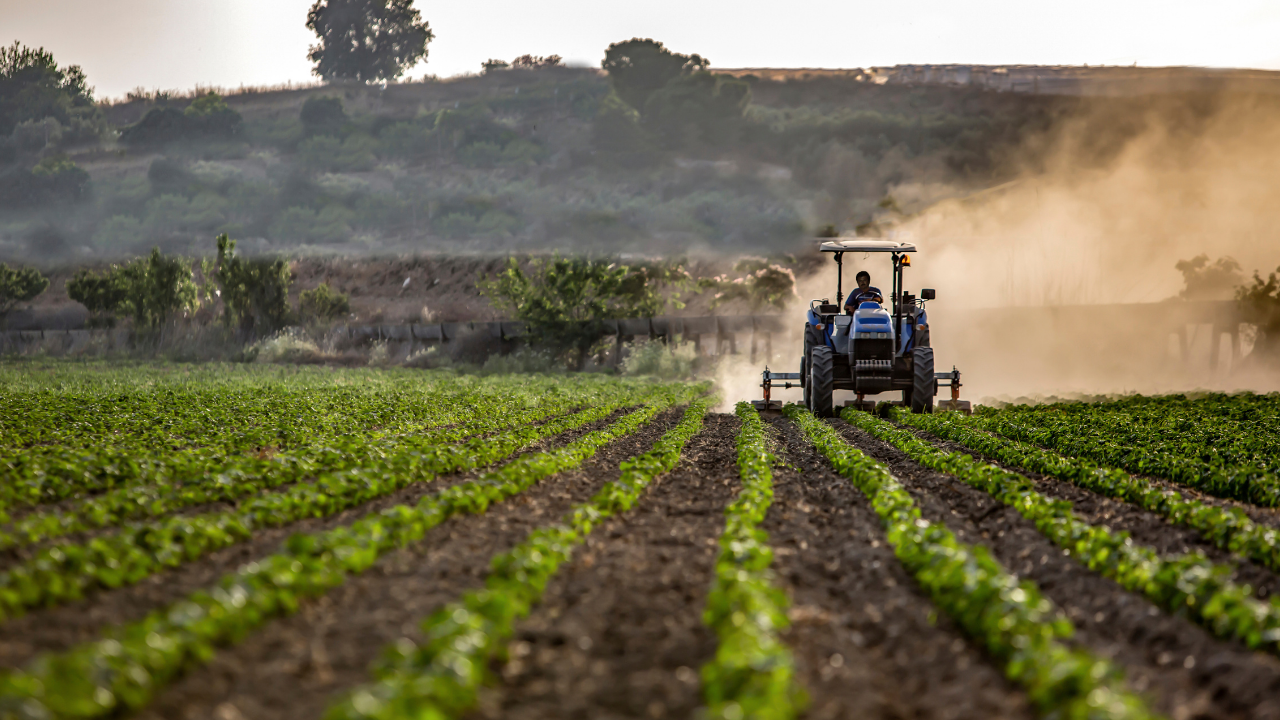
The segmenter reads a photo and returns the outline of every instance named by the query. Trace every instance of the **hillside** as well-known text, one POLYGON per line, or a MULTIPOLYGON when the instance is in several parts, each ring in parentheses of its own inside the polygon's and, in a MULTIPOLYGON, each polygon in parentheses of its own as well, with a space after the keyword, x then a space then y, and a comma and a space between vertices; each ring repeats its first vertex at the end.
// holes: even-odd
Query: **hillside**
POLYGON ((253 253, 391 254, 500 252, 551 247, 605 252, 790 249, 793 240, 826 223, 850 230, 885 214, 880 202, 892 194, 899 208, 936 199, 919 188, 977 189, 1007 179, 1014 167, 1007 161, 1029 136, 1044 132, 1060 113, 1075 112, 1075 101, 1001 93, 985 89, 880 85, 850 78, 746 79, 751 93, 731 115, 684 115, 665 123, 610 115, 610 82, 601 72, 586 69, 548 68, 379 87, 329 86, 226 94, 226 107, 241 119, 233 131, 217 137, 169 137, 142 120, 158 110, 181 116, 197 97, 156 93, 101 108, 112 135, 102 142, 60 144, 55 140, 12 156, 10 173, 64 154, 88 174, 88 183, 72 198, 41 203, 11 202, 0 210, 0 256, 40 263, 129 256, 158 246, 169 252, 208 254, 213 236, 225 231, 253 253), (325 100, 330 115, 301 119, 308 101, 325 100))

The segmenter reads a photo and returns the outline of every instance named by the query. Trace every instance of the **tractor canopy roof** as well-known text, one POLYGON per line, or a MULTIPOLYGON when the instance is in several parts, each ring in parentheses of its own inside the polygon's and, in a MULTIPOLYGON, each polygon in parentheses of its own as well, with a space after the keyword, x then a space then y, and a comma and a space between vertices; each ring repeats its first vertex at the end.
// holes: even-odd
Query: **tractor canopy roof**
POLYGON ((836 238, 821 243, 820 252, 894 252, 898 253, 911 252, 916 252, 916 248, 913 243, 871 238, 836 238))

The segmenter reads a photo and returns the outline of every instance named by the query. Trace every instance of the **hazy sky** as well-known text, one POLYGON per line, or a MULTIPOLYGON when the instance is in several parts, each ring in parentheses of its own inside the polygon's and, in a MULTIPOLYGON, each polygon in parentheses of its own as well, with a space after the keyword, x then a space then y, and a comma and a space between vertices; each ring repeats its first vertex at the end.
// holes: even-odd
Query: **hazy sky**
MULTIPOLYGON (((416 2, 435 33, 427 63, 412 70, 410 77, 475 72, 487 57, 507 59, 526 53, 563 55, 571 63, 597 66, 608 43, 637 36, 657 38, 679 52, 699 52, 719 67, 858 67, 912 63, 1195 65, 1280 69, 1280 3, 1273 0, 1221 0, 1215 3, 1181 0, 1075 0, 1071 2, 917 0, 911 2, 800 0, 785 3, 667 0, 621 3, 596 0, 437 2, 416 2)), ((21 42, 50 49, 61 64, 82 64, 98 97, 119 97, 132 88, 187 89, 199 84, 229 87, 311 81, 306 51, 315 38, 303 26, 311 0, 0 0, 0 43, 21 42)))

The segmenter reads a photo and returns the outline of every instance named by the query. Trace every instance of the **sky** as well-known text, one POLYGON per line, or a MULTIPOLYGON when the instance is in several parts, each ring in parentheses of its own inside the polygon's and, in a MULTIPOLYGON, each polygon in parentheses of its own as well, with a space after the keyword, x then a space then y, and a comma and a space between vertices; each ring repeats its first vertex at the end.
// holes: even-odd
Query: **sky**
MULTIPOLYGON (((1221 0, 1211 3, 1176 0, 1076 0, 1068 2, 916 0, 912 3, 854 0, 796 0, 786 3, 668 0, 622 3, 607 0, 487 1, 483 3, 415 3, 436 34, 426 61, 408 72, 408 79, 476 72, 487 58, 559 54, 572 64, 598 66, 609 43, 634 37, 653 37, 678 52, 703 54, 716 67, 866 67, 909 63, 1171 65, 1280 69, 1280 3, 1273 0, 1221 0)), ((118 98, 134 88, 180 90, 201 86, 231 88, 314 81, 306 54, 315 37, 303 27, 310 0, 0 0, 0 43, 20 42, 49 49, 61 64, 80 64, 100 98, 118 98)))

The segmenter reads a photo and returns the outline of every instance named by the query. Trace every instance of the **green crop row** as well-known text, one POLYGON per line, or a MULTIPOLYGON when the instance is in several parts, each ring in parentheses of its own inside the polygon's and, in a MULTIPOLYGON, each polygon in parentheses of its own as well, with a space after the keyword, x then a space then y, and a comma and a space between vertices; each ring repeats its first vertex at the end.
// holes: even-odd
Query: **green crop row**
POLYGON ((692 402, 678 425, 662 436, 651 450, 622 463, 620 477, 600 490, 589 502, 575 506, 563 522, 534 531, 527 540, 510 551, 494 558, 485 586, 440 609, 422 624, 423 643, 419 644, 405 637, 388 648, 375 671, 376 681, 359 688, 328 709, 326 720, 431 718, 437 720, 462 716, 475 705, 477 691, 489 679, 488 662, 501 656, 518 620, 528 614, 557 570, 602 520, 631 508, 652 480, 675 466, 688 439, 700 431, 710 398, 692 402))
POLYGON ((214 512, 122 527, 118 533, 80 543, 59 544, 38 552, 30 559, 0 574, 0 618, 11 617, 29 608, 50 605, 81 597, 91 587, 116 587, 137 582, 165 568, 174 567, 250 537, 255 529, 283 526, 307 518, 329 516, 439 474, 482 467, 522 449, 536 441, 603 419, 632 400, 626 393, 612 402, 537 426, 528 426, 490 437, 475 439, 461 445, 406 446, 396 454, 374 455, 366 466, 321 474, 315 482, 295 484, 282 492, 257 497, 234 512, 214 512))
MULTIPOLYGON (((140 452, 138 448, 105 439, 95 449, 84 449, 54 446, 0 454, 0 476, 7 481, 0 485, 0 509, 62 500, 80 494, 93 494, 138 484, 189 481, 256 451, 260 444, 246 448, 205 447, 177 450, 140 452)), ((589 398, 613 394, 623 387, 618 383, 584 383, 585 388, 562 389, 554 381, 534 381, 510 388, 506 381, 447 392, 431 390, 394 401, 371 396, 337 411, 326 421, 334 426, 307 432, 307 441, 293 443, 293 452, 308 452, 361 438, 376 440, 392 435, 413 433, 466 420, 493 411, 495 407, 537 403, 547 396, 581 397, 583 406, 590 405, 589 398), (383 417, 378 425, 361 425, 371 408, 383 408, 410 401, 420 408, 404 418, 394 414, 383 417)), ((285 407, 279 409, 277 422, 286 422, 288 417, 307 413, 285 407)), ((235 415, 222 415, 222 424, 240 427, 247 421, 235 415)), ((299 399, 298 408, 306 404, 299 399)))
POLYGON ((1152 548, 1134 544, 1128 534, 1089 524, 1075 516, 1069 501, 1050 498, 1035 491, 1032 481, 1020 475, 973 459, 969 455, 942 451, 911 434, 873 416, 848 409, 841 415, 846 421, 899 448, 922 466, 952 475, 1017 510, 1024 517, 1033 522, 1046 537, 1088 567, 1171 612, 1185 614, 1219 637, 1239 640, 1251 648, 1280 652, 1280 597, 1264 603, 1253 597, 1252 587, 1231 582, 1232 568, 1210 562, 1199 552, 1164 559, 1152 548))
POLYGON ((1106 660, 1064 643, 1075 633, 1072 625, 1030 581, 1019 582, 992 557, 986 548, 961 544, 945 526, 925 521, 911 496, 885 467, 842 440, 837 433, 801 407, 790 404, 784 409, 835 468, 871 500, 872 506, 885 525, 887 538, 895 553, 937 605, 1003 664, 1008 677, 1025 687, 1032 702, 1045 716, 1075 720, 1128 719, 1133 720, 1158 717, 1125 688, 1120 670, 1106 660))
MULTIPOLYGON (((338 439, 320 447, 264 458, 242 455, 227 456, 219 453, 211 457, 188 453, 157 458, 141 468, 139 481, 84 500, 69 507, 33 511, 0 532, 0 550, 27 545, 86 530, 117 525, 133 520, 166 516, 179 509, 213 502, 234 502, 326 473, 352 469, 376 461, 390 453, 413 451, 527 423, 537 422, 579 406, 592 404, 605 398, 583 394, 550 394, 525 407, 514 401, 476 401, 468 407, 476 413, 471 421, 406 437, 338 439)), ((644 393, 628 393, 617 398, 633 397, 638 404, 644 393)))
POLYGON ((308 442, 314 434, 333 434, 409 421, 430 422, 437 417, 448 423, 452 407, 447 401, 476 391, 470 383, 453 384, 447 376, 428 375, 404 379, 397 388, 378 384, 300 388, 287 381, 253 388, 179 387, 153 387, 121 391, 105 388, 92 391, 17 392, 0 387, 0 405, 13 409, 12 419, 0 420, 0 457, 18 450, 40 451, 43 447, 92 448, 105 443, 137 449, 170 450, 188 447, 218 447, 228 451, 268 445, 287 447, 308 442), (421 403, 422 394, 441 395, 442 404, 434 405, 421 403))
POLYGON ((208 661, 217 646, 235 643, 273 617, 294 612, 302 600, 317 597, 366 569, 385 553, 421 539, 430 528, 459 513, 483 513, 490 505, 520 493, 545 477, 576 466, 606 443, 635 431, 663 410, 704 389, 666 389, 642 407, 601 430, 593 431, 559 449, 525 455, 470 482, 456 485, 411 505, 400 505, 365 516, 352 525, 318 533, 293 535, 280 553, 246 565, 222 579, 211 591, 201 591, 142 620, 116 629, 109 637, 59 653, 39 657, 25 668, 0 674, 0 714, 26 720, 44 720, 104 717, 144 706, 153 695, 183 670, 208 661))
POLYGON ((1249 558, 1276 571, 1280 571, 1280 530, 1255 523, 1239 508, 1224 508, 1206 504, 1117 469, 1101 468, 1088 461, 1066 457, 1031 444, 1014 441, 971 428, 963 418, 952 413, 937 415, 898 413, 895 419, 953 441, 1009 465, 1059 478, 1091 491, 1136 505, 1167 518, 1172 522, 1192 528, 1218 547, 1249 558))
POLYGON ((1268 507, 1280 507, 1280 481, 1276 456, 1280 445, 1245 423, 1229 423, 1209 413, 1140 417, 1110 410, 1105 406, 1067 406, 1071 411, 1052 412, 1054 406, 1034 412, 1011 409, 979 413, 974 419, 975 425, 1010 438, 1050 448, 1069 456, 1087 459, 1099 464, 1162 477, 1218 497, 1233 499, 1268 507))
POLYGON ((786 594, 775 585, 771 567, 773 556, 767 533, 759 528, 773 500, 772 467, 777 458, 770 452, 765 427, 754 407, 742 401, 734 409, 742 424, 737 440, 737 462, 744 489, 726 509, 726 528, 720 539, 720 550, 703 620, 716 634, 719 642, 715 657, 701 668, 701 675, 710 718, 726 719, 789 720, 798 716, 807 704, 806 694, 796 681, 793 655, 778 636, 788 626, 786 594))

